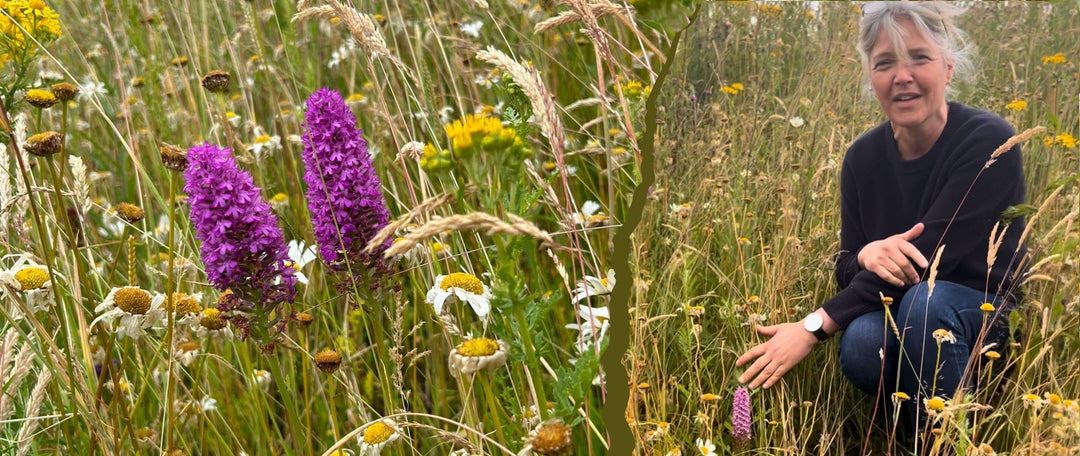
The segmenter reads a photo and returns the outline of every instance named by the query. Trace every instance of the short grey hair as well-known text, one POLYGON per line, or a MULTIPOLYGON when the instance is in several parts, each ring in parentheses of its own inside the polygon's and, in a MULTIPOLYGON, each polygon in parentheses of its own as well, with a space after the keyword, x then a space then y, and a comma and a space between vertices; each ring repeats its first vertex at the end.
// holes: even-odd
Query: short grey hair
MULTIPOLYGON (((974 65, 971 60, 975 52, 974 46, 967 41, 965 33, 955 26, 953 18, 963 13, 965 9, 946 2, 928 2, 902 1, 876 2, 862 3, 863 14, 860 24, 860 33, 857 47, 864 70, 864 78, 869 89, 870 53, 877 43, 879 32, 884 30, 886 36, 897 50, 900 59, 908 59, 904 41, 905 30, 898 24, 901 19, 909 19, 926 38, 940 49, 945 59, 953 64, 954 79, 969 81, 974 77, 974 65)), ((947 94, 952 96, 952 85, 948 84, 947 94)))

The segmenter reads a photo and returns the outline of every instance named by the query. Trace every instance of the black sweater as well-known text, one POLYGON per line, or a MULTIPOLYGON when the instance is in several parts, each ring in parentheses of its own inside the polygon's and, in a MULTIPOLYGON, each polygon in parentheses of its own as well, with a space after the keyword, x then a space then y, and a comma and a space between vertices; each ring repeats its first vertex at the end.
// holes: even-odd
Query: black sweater
MULTIPOLYGON (((987 258, 989 237, 995 223, 1005 208, 1025 202, 1025 183, 1019 144, 1000 156, 995 163, 983 169, 993 152, 1015 133, 1013 128, 997 115, 950 102, 947 122, 940 137, 929 151, 917 159, 906 161, 900 157, 892 128, 888 120, 860 137, 849 147, 843 163, 841 178, 841 250, 836 261, 836 278, 841 291, 822 305, 827 314, 843 329, 860 315, 883 308, 878 292, 899 302, 909 287, 896 287, 879 278, 874 272, 860 269, 856 255, 866 244, 906 231, 920 221, 925 225, 923 234, 912 243, 929 261, 939 245, 945 244, 936 279, 987 291, 988 295, 1010 295, 1015 272, 1026 264, 1026 248, 1017 245, 1026 221, 1021 217, 1011 220, 993 266, 988 275, 987 258)), ((928 279, 928 272, 915 266, 923 280, 928 279)))

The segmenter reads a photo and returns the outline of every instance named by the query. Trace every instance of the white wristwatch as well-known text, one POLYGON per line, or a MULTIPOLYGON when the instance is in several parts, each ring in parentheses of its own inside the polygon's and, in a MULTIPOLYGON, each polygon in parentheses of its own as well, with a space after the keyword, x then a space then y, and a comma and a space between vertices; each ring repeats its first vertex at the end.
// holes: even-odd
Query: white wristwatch
POLYGON ((822 328, 824 322, 822 316, 817 313, 808 314, 803 321, 804 329, 813 334, 819 341, 824 341, 830 337, 822 328))

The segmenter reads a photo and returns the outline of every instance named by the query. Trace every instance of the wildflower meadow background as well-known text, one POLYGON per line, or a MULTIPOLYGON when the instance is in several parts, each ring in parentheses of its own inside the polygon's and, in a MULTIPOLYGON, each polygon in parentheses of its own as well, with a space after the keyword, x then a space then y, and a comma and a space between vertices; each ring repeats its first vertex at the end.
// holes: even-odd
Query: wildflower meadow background
POLYGON ((613 235, 621 226, 638 178, 645 105, 676 28, 685 25, 689 11, 655 2, 486 0, 362 1, 69 2, 14 0, 0 3, 0 215, 0 454, 306 455, 379 454, 606 454, 611 441, 601 412, 611 388, 598 361, 608 342, 610 294, 616 284, 613 235))
MULTIPOLYGON (((631 331, 626 361, 632 391, 626 412, 641 455, 784 454, 912 454, 898 447, 889 427, 871 426, 875 403, 845 381, 837 364, 837 338, 822 345, 770 390, 740 390, 735 358, 762 340, 751 326, 799 320, 834 293, 833 260, 839 241, 838 173, 847 145, 885 118, 861 79, 862 72, 855 47, 860 11, 857 3, 715 2, 705 6, 681 43, 668 82, 659 90, 656 179, 639 226, 633 234, 634 295, 630 303, 631 331)), ((1030 271, 1021 279, 1026 297, 1010 320, 1018 339, 1008 347, 989 347, 979 354, 979 366, 1006 363, 1003 375, 980 369, 984 385, 978 392, 937 405, 940 438, 917 454, 1003 454, 1074 455, 1080 453, 1080 273, 1077 262, 1080 190, 1077 47, 1080 31, 1077 3, 973 2, 958 24, 977 47, 977 80, 956 86, 955 100, 1000 114, 1020 132, 1036 127, 1046 128, 1022 145, 1030 201, 1014 210, 1026 214, 1031 230, 1024 236, 1032 254, 1030 271)))

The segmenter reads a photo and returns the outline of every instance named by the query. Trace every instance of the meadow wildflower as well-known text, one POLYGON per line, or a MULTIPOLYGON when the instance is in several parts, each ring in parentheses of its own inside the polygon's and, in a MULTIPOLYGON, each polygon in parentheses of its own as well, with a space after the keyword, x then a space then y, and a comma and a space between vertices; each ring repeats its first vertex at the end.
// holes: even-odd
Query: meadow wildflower
POLYGON ((79 92, 78 86, 67 82, 61 82, 51 85, 50 90, 55 97, 61 101, 69 101, 75 99, 79 92))
MULTIPOLYGON (((52 279, 45 266, 38 264, 26 255, 18 255, 16 261, 10 269, 0 270, 0 283, 12 289, 23 293, 23 300, 31 313, 50 309, 53 302, 52 279)), ((19 319, 23 316, 21 310, 15 306, 11 306, 12 318, 19 319)))
POLYGON ((213 339, 231 338, 233 335, 229 322, 222 316, 222 312, 213 306, 202 310, 198 325, 194 327, 197 337, 209 337, 213 339))
POLYGON ((54 131, 48 131, 42 133, 36 134, 26 139, 25 150, 29 154, 41 157, 48 157, 61 151, 63 140, 60 134, 54 131))
POLYGON ((229 73, 219 70, 212 70, 201 78, 201 85, 210 92, 223 93, 228 91, 231 77, 229 73))
POLYGON ((909 395, 903 392, 896 392, 892 394, 893 401, 900 402, 906 401, 910 399, 909 395))
POLYGON ((26 92, 25 99, 27 102, 35 107, 42 109, 46 109, 54 105, 59 101, 55 95, 50 91, 39 89, 31 89, 26 92))
POLYGON ((287 265, 288 257, 283 233, 268 203, 261 199, 259 188, 255 186, 251 175, 239 169, 229 149, 207 144, 190 148, 188 155, 189 165, 184 174, 186 182, 184 189, 190 198, 190 216, 196 231, 196 236, 202 244, 200 249, 208 280, 219 290, 252 290, 255 296, 237 296, 246 303, 269 307, 284 302, 291 302, 295 295, 295 269, 287 265))
POLYGON ((187 156, 187 152, 177 146, 165 144, 159 148, 159 153, 164 167, 173 171, 182 172, 187 168, 188 163, 187 156))
POLYGON ((940 328, 933 331, 932 335, 939 345, 940 344, 945 342, 952 343, 956 343, 957 340, 954 334, 947 330, 940 328))
POLYGON ((1077 145, 1077 140, 1074 136, 1069 133, 1061 133, 1054 138, 1054 143, 1059 144, 1067 148, 1071 149, 1077 145))
POLYGON ((985 353, 985 355, 988 359, 992 360, 996 360, 1000 358, 1001 357, 1000 353, 996 351, 990 350, 985 353))
POLYGON ((470 375, 482 369, 496 368, 505 364, 509 348, 507 342, 479 337, 464 341, 451 351, 448 361, 451 372, 455 377, 459 373, 470 375))
POLYGON ((389 241, 366 257, 362 250, 370 239, 388 222, 389 213, 380 189, 380 181, 371 163, 367 144, 356 124, 356 118, 346 105, 338 92, 325 88, 317 91, 308 99, 303 138, 304 144, 303 159, 305 166, 304 180, 308 185, 307 197, 316 239, 321 256, 333 270, 344 270, 348 262, 359 260, 365 263, 381 261, 381 252, 389 245, 389 241))
POLYGON ((595 308, 579 303, 577 315, 583 324, 572 323, 566 325, 566 328, 580 331, 576 345, 580 353, 584 353, 589 348, 593 345, 594 341, 599 341, 604 338, 610 326, 610 312, 608 307, 595 308))
POLYGON ((572 450, 572 429, 568 426, 559 421, 550 421, 530 433, 529 441, 528 443, 533 453, 545 456, 564 456, 570 454, 572 450))
POLYGON ((608 295, 613 291, 616 283, 614 270, 609 268, 606 277, 601 278, 585 275, 583 281, 578 283, 572 298, 572 303, 575 304, 582 300, 593 296, 608 295))
POLYGON ((1015 100, 1005 105, 1005 109, 1017 112, 1025 110, 1027 106, 1027 102, 1022 100, 1015 100))
POLYGON ((712 393, 705 393, 700 395, 700 400, 707 403, 710 402, 715 402, 719 400, 720 396, 712 393))
POLYGON ((269 155, 281 148, 281 140, 279 135, 273 135, 261 134, 254 139, 251 145, 248 146, 247 150, 251 152, 257 161, 261 161, 269 155))
POLYGON ((988 303, 985 303, 980 306, 980 310, 987 313, 993 312, 995 309, 994 305, 992 303, 986 302, 988 303))
POLYGON ((711 441, 711 439, 704 439, 698 438, 695 442, 695 447, 698 451, 696 452, 702 456, 716 456, 717 453, 715 451, 716 447, 711 441))
POLYGON ((796 116, 789 119, 790 126, 791 125, 796 128, 802 127, 805 123, 804 119, 800 117, 796 116))
POLYGON ((181 67, 186 66, 189 62, 188 57, 184 56, 177 56, 170 61, 170 64, 177 67, 181 67))
POLYGON ((733 402, 732 421, 732 434, 737 442, 744 443, 750 440, 751 434, 751 420, 750 399, 748 390, 744 387, 739 387, 735 393, 733 402))
POLYGON ((251 378, 253 385, 263 390, 266 390, 272 382, 272 376, 270 372, 266 370, 258 369, 253 369, 252 373, 251 378))
POLYGON ((1066 62, 1065 56, 1060 52, 1049 56, 1042 56, 1042 65, 1053 64, 1061 64, 1066 62))
POLYGON ((185 367, 190 365, 199 354, 199 342, 184 340, 174 344, 173 357, 185 367))
POLYGON ((166 312, 166 319, 172 318, 176 318, 175 325, 179 328, 184 328, 193 329, 200 324, 202 317, 201 312, 202 308, 199 302, 201 298, 201 294, 191 295, 180 292, 173 292, 170 300, 166 299, 163 306, 166 312))
POLYGON ((924 399, 924 405, 926 409, 932 412, 939 412, 944 411, 947 404, 945 400, 940 397, 936 396, 928 399, 924 399))
POLYGON ((39 50, 38 42, 44 45, 50 43, 60 37, 62 32, 58 14, 41 0, 11 0, 0 3, 0 8, 7 14, 0 14, 0 67, 14 60, 25 62, 36 55, 39 50), (28 37, 28 32, 33 39, 28 37))
POLYGON ((333 350, 326 349, 314 355, 314 361, 319 369, 326 373, 333 373, 339 368, 342 362, 342 358, 341 354, 333 350))
POLYGON ((480 319, 486 322, 487 315, 490 311, 490 301, 493 296, 487 285, 482 283, 479 278, 467 273, 458 272, 447 275, 440 275, 435 278, 434 284, 429 290, 426 297, 426 302, 433 305, 436 313, 441 315, 445 305, 452 304, 456 302, 463 301, 469 304, 480 319))
POLYGON ((360 451, 365 456, 378 456, 386 445, 400 438, 400 434, 396 431, 396 423, 389 419, 382 419, 371 424, 365 429, 360 439, 360 451))
POLYGON ((720 88, 721 91, 732 95, 736 95, 740 93, 743 89, 743 85, 740 83, 732 83, 734 84, 724 86, 720 88))
POLYGON ((165 296, 161 294, 152 295, 147 291, 135 286, 126 286, 112 289, 94 311, 101 314, 89 325, 92 327, 99 322, 103 322, 108 325, 118 318, 120 324, 116 331, 117 335, 122 337, 139 338, 146 334, 145 330, 153 326, 164 319, 165 313, 163 306, 165 296))
POLYGON ((314 321, 314 317, 312 314, 305 312, 296 313, 295 320, 301 328, 306 328, 310 326, 314 321))
POLYGON ((141 208, 133 204, 122 202, 112 208, 114 211, 116 216, 125 222, 133 224, 145 218, 145 211, 141 208))
POLYGON ((309 283, 308 279, 302 271, 304 267, 316 258, 316 250, 315 246, 307 246, 303 241, 291 240, 288 244, 288 257, 290 259, 286 262, 287 266, 294 268, 297 281, 305 285, 309 283))

